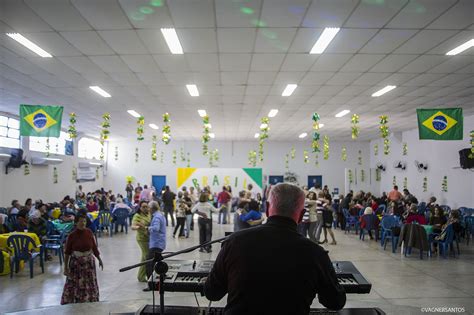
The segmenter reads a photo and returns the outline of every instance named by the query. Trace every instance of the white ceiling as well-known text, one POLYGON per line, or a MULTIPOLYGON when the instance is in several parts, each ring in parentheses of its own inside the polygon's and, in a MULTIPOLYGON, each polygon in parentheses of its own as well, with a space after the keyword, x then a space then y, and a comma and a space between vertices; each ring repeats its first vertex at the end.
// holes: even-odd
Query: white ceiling
MULTIPOLYGON (((466 115, 474 115, 474 47, 457 56, 445 56, 446 52, 474 37, 474 1, 470 0, 258 0, 254 1, 224 0, 0 0, 0 111, 17 115, 19 104, 39 104, 64 105, 66 114, 74 110, 78 116, 78 131, 97 136, 102 113, 111 112, 112 137, 135 137, 136 122, 125 110, 133 109, 144 115, 147 123, 162 125, 161 115, 168 111, 171 116, 172 138, 184 140, 200 139, 203 125, 196 109, 207 109, 217 140, 250 140, 258 130, 261 118, 274 107, 281 111, 270 123, 270 138, 274 140, 295 140, 300 133, 311 131, 311 114, 316 111, 325 125, 321 132, 339 140, 350 139, 350 115, 337 119, 333 116, 344 108, 360 115, 361 139, 378 137, 378 115, 389 115, 389 126, 392 132, 416 128, 416 107, 463 107, 466 115), (325 27, 342 27, 340 31, 322 55, 307 54, 325 27), (5 32, 19 32, 51 54, 54 58, 41 58, 6 36, 5 32), (184 50, 184 55, 171 55, 160 31, 160 27, 175 27, 184 50), (371 98, 372 93, 389 84, 398 88, 378 98, 371 98), (281 97, 282 92, 287 83, 297 83, 298 87, 291 97, 281 97), (98 85, 111 94, 111 98, 103 98, 89 89, 89 85, 98 85), (190 97, 185 87, 189 83, 198 85, 200 97, 190 97), (154 11, 150 14, 140 13, 140 8, 145 11, 150 8, 154 11)), ((68 120, 65 114, 62 127, 67 127, 68 120)), ((153 129, 147 128, 145 134, 152 134, 153 129)))

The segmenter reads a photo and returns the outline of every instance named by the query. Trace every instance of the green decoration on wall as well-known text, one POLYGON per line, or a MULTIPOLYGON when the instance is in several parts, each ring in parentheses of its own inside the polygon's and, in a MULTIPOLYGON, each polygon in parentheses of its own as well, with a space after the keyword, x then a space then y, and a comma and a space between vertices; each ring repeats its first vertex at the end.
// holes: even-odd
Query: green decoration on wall
POLYGON ((210 140, 210 129, 209 116, 207 115, 205 115, 202 120, 203 124, 202 147, 202 153, 203 155, 207 155, 209 152, 208 143, 210 140))
POLYGON ((362 168, 361 170, 361 182, 364 182, 365 180, 365 172, 362 168))
POLYGON ((56 184, 58 183, 58 172, 57 167, 53 167, 53 183, 56 184))
POLYGON ((392 186, 396 186, 397 185, 397 181, 396 176, 393 176, 392 185, 392 186))
POLYGON ((139 141, 143 141, 144 139, 144 128, 145 120, 143 116, 139 116, 137 120, 137 140, 139 141))
POLYGON ((347 150, 345 146, 343 146, 341 152, 341 157, 342 161, 346 161, 347 159, 347 150))
POLYGON ((317 153, 315 156, 315 167, 319 167, 319 156, 317 153))
POLYGON ((139 159, 139 150, 137 146, 135 149, 135 162, 138 163, 139 159))
POLYGON ((158 160, 157 159, 157 137, 158 136, 154 135, 152 137, 152 141, 151 158, 154 161, 158 160))
POLYGON ((289 168, 289 154, 286 154, 285 157, 285 169, 288 170, 289 168))
POLYGON ((291 159, 295 159, 296 151, 294 147, 292 147, 290 153, 291 159))
POLYGON ((355 140, 357 139, 359 135, 360 129, 358 126, 359 121, 359 117, 357 114, 353 114, 351 120, 351 136, 353 140, 355 140))
POLYGON ((427 192, 428 186, 428 182, 427 177, 424 177, 423 180, 423 192, 427 192))
POLYGON ((180 150, 180 156, 181 162, 186 162, 186 156, 184 150, 185 149, 181 147, 180 150))
POLYGON ((384 148, 384 154, 387 155, 390 153, 390 142, 388 138, 389 132, 388 126, 387 125, 388 121, 388 117, 386 115, 382 115, 381 117, 380 115, 380 129, 381 137, 383 138, 384 148))
POLYGON ((358 165, 362 165, 362 152, 360 149, 358 152, 358 165))
POLYGON ((408 181, 407 177, 404 177, 403 183, 403 187, 404 189, 408 189, 408 181))
POLYGON ((254 150, 250 150, 248 154, 248 165, 254 167, 256 166, 257 160, 257 152, 254 150))
POLYGON ((444 192, 448 192, 448 181, 447 176, 444 176, 442 182, 442 191, 444 192))
POLYGON ((163 120, 164 124, 162 134, 162 140, 166 145, 170 143, 171 139, 171 129, 169 124, 170 122, 170 116, 168 113, 164 113, 166 114, 163 114, 163 120))
POLYGON ((352 184, 353 182, 353 174, 351 169, 348 169, 348 174, 349 184, 352 184))
POLYGON ((324 160, 328 160, 329 158, 329 138, 326 134, 323 138, 323 156, 324 160))
POLYGON ((177 163, 177 151, 174 149, 172 152, 172 161, 173 165, 176 165, 177 163))
POLYGON ((191 160, 190 159, 190 154, 191 153, 187 152, 187 167, 190 167, 191 160))
POLYGON ((381 181, 381 169, 380 171, 377 167, 377 169, 375 169, 375 173, 376 179, 375 177, 376 181, 381 181))
POLYGON ((407 143, 403 143, 402 148, 402 152, 404 156, 406 156, 408 152, 407 143))
POLYGON ((374 147, 374 155, 377 156, 378 154, 378 144, 375 144, 374 147))
POLYGON ((304 163, 308 163, 309 162, 309 158, 308 151, 306 150, 303 151, 304 163))
POLYGON ((26 176, 30 174, 30 171, 29 164, 25 164, 24 169, 24 175, 26 176))

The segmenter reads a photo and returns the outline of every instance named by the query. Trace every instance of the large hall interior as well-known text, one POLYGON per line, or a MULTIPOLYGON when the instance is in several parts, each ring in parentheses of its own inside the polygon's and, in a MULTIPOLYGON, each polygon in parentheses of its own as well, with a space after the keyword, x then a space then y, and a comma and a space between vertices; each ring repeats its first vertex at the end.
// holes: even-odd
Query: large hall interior
POLYGON ((474 314, 474 0, 0 0, 0 314, 163 314, 253 314, 474 314), (142 263, 129 271, 122 268, 142 263))

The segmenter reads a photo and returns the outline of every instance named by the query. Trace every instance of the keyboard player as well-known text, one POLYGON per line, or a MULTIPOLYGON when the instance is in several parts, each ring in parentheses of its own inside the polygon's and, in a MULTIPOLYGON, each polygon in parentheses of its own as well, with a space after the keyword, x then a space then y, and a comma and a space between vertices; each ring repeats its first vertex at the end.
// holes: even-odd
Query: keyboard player
POLYGON ((267 212, 268 220, 265 225, 233 233, 223 245, 204 286, 204 294, 210 301, 218 301, 228 294, 225 315, 244 314, 308 314, 313 300, 317 293, 319 302, 327 308, 334 310, 342 309, 346 301, 346 295, 342 286, 338 283, 334 269, 326 251, 318 245, 300 235, 297 231, 297 224, 302 219, 304 204, 304 192, 295 185, 280 183, 272 188, 270 195, 270 203, 267 212))

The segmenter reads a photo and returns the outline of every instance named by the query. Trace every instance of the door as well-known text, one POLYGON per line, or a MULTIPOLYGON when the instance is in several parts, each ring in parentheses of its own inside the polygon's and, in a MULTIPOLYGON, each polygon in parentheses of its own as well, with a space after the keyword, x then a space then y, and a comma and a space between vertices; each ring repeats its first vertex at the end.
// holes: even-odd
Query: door
POLYGON ((308 176, 308 189, 314 187, 315 185, 319 185, 320 188, 322 188, 322 176, 320 175, 312 175, 308 176))
POLYGON ((269 178, 269 184, 272 185, 276 185, 278 183, 282 183, 284 179, 284 177, 282 176, 274 176, 270 175, 269 178))
POLYGON ((152 175, 152 185, 155 189, 158 197, 159 195, 160 197, 162 189, 166 186, 166 176, 162 175, 152 175))

